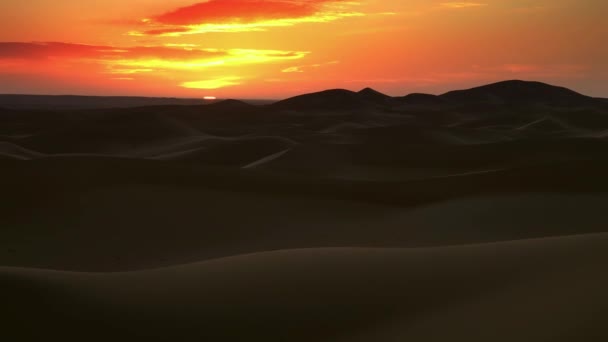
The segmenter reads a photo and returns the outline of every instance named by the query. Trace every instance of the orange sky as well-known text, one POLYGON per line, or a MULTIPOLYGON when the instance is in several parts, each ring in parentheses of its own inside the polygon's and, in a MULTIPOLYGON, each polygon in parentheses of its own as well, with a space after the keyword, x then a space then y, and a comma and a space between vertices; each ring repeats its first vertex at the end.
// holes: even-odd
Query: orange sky
POLYGON ((0 93, 130 95, 197 97, 210 96, 244 98, 282 98, 300 93, 332 88, 360 89, 369 86, 392 95, 404 95, 411 92, 434 93, 507 79, 538 80, 566 86, 589 95, 608 97, 608 0, 489 0, 469 1, 389 0, 211 0, 107 0, 101 1, 65 0, 42 0, 0 1, 0 93))

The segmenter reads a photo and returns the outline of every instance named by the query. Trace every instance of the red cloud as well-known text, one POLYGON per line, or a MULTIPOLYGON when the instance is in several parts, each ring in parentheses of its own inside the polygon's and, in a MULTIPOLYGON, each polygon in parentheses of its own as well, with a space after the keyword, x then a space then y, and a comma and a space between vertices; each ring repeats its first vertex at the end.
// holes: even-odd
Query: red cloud
POLYGON ((320 10, 320 5, 332 2, 338 2, 334 0, 290 1, 272 0, 212 0, 185 7, 184 7, 153 18, 157 23, 176 25, 185 25, 207 23, 222 23, 237 20, 241 22, 253 22, 266 19, 297 18, 312 15, 320 10))
POLYGON ((346 7, 354 4, 345 0, 211 0, 180 8, 151 18, 141 20, 141 24, 147 28, 142 31, 130 32, 134 35, 148 35, 177 36, 185 34, 212 32, 230 32, 259 31, 269 27, 291 26, 298 23, 309 22, 326 22, 345 17, 363 14, 346 11, 346 7))

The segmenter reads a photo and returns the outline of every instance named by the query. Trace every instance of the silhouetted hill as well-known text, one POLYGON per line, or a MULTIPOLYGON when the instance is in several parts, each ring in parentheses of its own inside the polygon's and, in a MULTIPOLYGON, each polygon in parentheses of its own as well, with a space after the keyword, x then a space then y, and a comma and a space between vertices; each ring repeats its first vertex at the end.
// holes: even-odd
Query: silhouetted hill
POLYGON ((595 99, 575 92, 566 88, 549 85, 544 83, 513 80, 501 82, 465 90, 452 91, 439 96, 427 94, 414 93, 403 97, 391 97, 370 88, 366 88, 358 92, 341 89, 328 90, 294 97, 273 104, 271 108, 286 110, 316 110, 347 111, 356 109, 377 108, 391 109, 397 106, 409 105, 416 106, 467 106, 469 111, 485 112, 496 109, 496 106, 527 106, 541 104, 554 107, 591 106, 605 106, 606 99, 595 99))
MULTIPOLYGON (((389 108, 406 105, 418 106, 461 105, 526 105, 543 104, 556 107, 565 106, 599 106, 606 108, 608 99, 588 97, 566 88, 549 85, 544 83, 513 80, 501 82, 465 90, 452 91, 439 96, 428 94, 413 93, 402 97, 392 97, 370 88, 366 88, 358 92, 342 89, 335 89, 300 95, 277 102, 266 100, 220 100, 211 102, 198 99, 135 97, 70 96, 22 95, 0 95, 0 114, 16 110, 35 110, 54 111, 100 109, 169 106, 197 106, 206 105, 211 109, 227 111, 250 110, 253 106, 268 105, 273 109, 298 111, 299 110, 326 110, 335 111, 371 108, 389 108)), ((486 110, 491 107, 482 107, 481 110, 486 110)))
POLYGON ((377 106, 391 106, 393 98, 370 88, 366 88, 358 92, 341 89, 336 89, 301 95, 277 102, 272 108, 296 110, 336 110, 359 109, 377 106))
POLYGON ((365 102, 359 94, 348 90, 340 89, 333 89, 324 91, 301 95, 274 103, 271 107, 279 109, 299 110, 324 109, 329 110, 351 108, 355 108, 364 104, 365 102))
POLYGON ((366 88, 358 92, 360 98, 364 99, 371 102, 384 103, 393 99, 392 97, 377 91, 371 88, 366 88))
POLYGON ((588 97, 573 91, 566 88, 554 86, 539 82, 534 82, 515 80, 491 84, 466 90, 452 91, 442 95, 440 97, 450 102, 459 104, 468 103, 488 103, 500 105, 503 104, 535 104, 539 103, 562 106, 579 105, 583 105, 595 102, 593 98, 588 97))

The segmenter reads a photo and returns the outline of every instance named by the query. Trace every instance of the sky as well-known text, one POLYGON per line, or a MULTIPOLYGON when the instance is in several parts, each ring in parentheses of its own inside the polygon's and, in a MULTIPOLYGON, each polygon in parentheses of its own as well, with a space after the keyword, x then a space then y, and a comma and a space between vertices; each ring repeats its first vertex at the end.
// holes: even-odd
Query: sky
POLYGON ((567 87, 591 96, 608 97, 608 0, 476 0, 472 1, 420 0, 108 0, 101 1, 75 0, 2 0, 0 4, 0 93, 161 96, 277 99, 308 92, 337 88, 356 90, 370 87, 396 97, 415 92, 438 93, 510 79, 536 80, 567 87))

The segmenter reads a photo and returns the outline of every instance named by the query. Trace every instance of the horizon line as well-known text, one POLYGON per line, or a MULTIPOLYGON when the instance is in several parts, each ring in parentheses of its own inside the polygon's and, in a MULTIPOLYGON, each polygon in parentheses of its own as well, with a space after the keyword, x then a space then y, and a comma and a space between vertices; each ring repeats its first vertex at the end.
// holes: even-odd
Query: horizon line
POLYGON ((365 87, 359 90, 355 90, 344 88, 328 88, 315 91, 300 93, 295 95, 282 98, 258 98, 218 97, 214 100, 205 100, 204 96, 212 96, 211 94, 203 95, 199 97, 160 96, 138 95, 106 95, 98 94, 94 95, 86 94, 70 94, 62 93, 58 94, 38 93, 0 93, 0 96, 33 96, 56 97, 86 97, 109 98, 134 98, 157 99, 193 100, 201 100, 210 102, 214 102, 228 100, 251 101, 274 101, 276 102, 303 95, 335 90, 344 90, 356 93, 366 89, 370 89, 387 96, 394 98, 403 97, 414 94, 422 94, 440 96, 453 91, 466 90, 473 89, 490 85, 511 82, 540 83, 552 86, 565 88, 591 98, 608 99, 608 94, 601 96, 595 96, 587 95, 568 87, 562 86, 540 81, 513 79, 498 81, 487 83, 467 88, 454 89, 440 94, 435 93, 413 92, 403 95, 392 96, 377 90, 373 87, 365 87))

